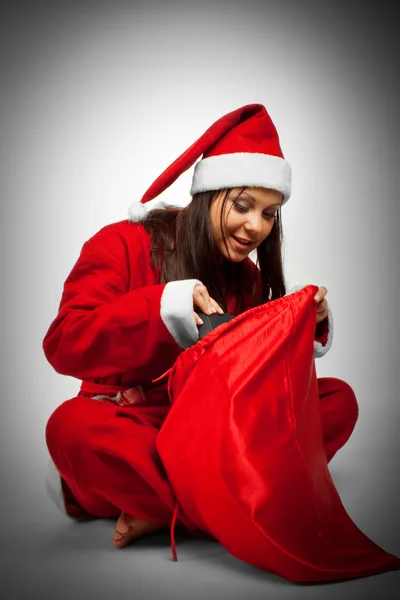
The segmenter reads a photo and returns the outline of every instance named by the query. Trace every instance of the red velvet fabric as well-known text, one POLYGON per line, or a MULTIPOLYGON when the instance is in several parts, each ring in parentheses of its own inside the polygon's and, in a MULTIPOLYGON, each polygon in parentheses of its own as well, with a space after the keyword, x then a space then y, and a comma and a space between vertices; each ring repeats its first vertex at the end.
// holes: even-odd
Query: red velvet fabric
MULTIPOLYGON (((79 518, 91 516, 105 518, 118 517, 122 511, 141 519, 167 525, 171 523, 176 501, 156 449, 156 437, 170 407, 149 402, 127 406, 119 406, 100 400, 79 396, 62 403, 52 414, 46 426, 46 441, 49 451, 62 482, 62 492, 66 510, 70 517, 79 518)), ((178 523, 196 534, 197 527, 181 513, 178 523)))
POLYGON ((379 547, 361 532, 345 510, 328 470, 313 352, 315 325, 315 286, 307 286, 298 292, 250 310, 216 329, 178 358, 170 374, 169 390, 172 406, 157 436, 157 448, 180 507, 188 519, 216 539, 234 556, 257 567, 268 570, 294 582, 315 582, 352 579, 400 568, 400 560, 379 547))

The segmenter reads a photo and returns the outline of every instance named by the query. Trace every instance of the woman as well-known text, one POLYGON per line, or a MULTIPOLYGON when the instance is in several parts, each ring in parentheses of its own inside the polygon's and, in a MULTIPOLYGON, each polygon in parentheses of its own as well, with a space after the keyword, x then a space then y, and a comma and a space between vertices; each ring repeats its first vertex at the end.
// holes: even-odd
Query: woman
MULTIPOLYGON (((141 200, 130 208, 130 220, 108 225, 84 244, 80 257, 66 280, 58 314, 46 334, 43 345, 46 357, 57 372, 83 380, 78 396, 61 404, 50 417, 46 431, 48 448, 55 465, 65 507, 70 516, 119 517, 112 543, 120 548, 140 536, 170 525, 176 501, 156 449, 157 435, 169 410, 167 386, 162 377, 184 350, 197 342, 202 321, 196 312, 239 314, 253 307, 281 297, 286 294, 281 257, 281 208, 291 196, 291 171, 282 154, 276 130, 264 106, 255 104, 245 106, 219 119, 153 183, 141 200), (168 207, 158 197, 180 174, 191 166, 201 154, 203 159, 196 164, 191 192, 192 200, 184 209, 168 207), (257 251, 258 269, 248 256, 257 251)), ((358 416, 357 402, 351 388, 339 379, 318 380, 328 461, 350 436, 358 416)), ((321 286, 316 297, 315 356, 324 356, 332 342, 332 320, 325 296, 328 290, 321 286)), ((196 534, 196 526, 181 514, 180 523, 196 534)))

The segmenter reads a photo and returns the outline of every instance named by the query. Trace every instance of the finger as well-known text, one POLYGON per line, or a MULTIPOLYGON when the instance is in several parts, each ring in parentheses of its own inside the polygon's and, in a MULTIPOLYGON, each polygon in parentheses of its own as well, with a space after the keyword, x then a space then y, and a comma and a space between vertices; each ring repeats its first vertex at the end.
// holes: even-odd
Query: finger
POLYGON ((195 308, 199 308, 201 312, 208 315, 212 314, 211 305, 208 301, 204 300, 205 299, 201 296, 194 296, 193 301, 193 302, 195 308))
POLYGON ((222 309, 216 301, 212 298, 210 298, 212 306, 214 310, 214 312, 221 314, 223 314, 223 310, 222 309))
POLYGON ((327 304, 326 307, 322 310, 317 312, 316 314, 317 322, 319 322, 329 316, 329 312, 327 304))
POLYGON ((211 299, 205 286, 197 284, 194 289, 193 296, 193 302, 195 306, 200 307, 201 311, 208 315, 212 313, 212 306, 211 299))
POLYGON ((209 296, 207 288, 202 284, 197 284, 194 288, 193 292, 193 296, 200 296, 206 299, 209 299, 209 296))
POLYGON ((316 322, 317 324, 324 320, 327 316, 328 318, 328 312, 320 314, 317 314, 316 318, 316 322))
POLYGON ((204 313, 208 315, 212 314, 213 310, 213 307, 210 299, 209 296, 205 297, 202 295, 194 295, 193 300, 194 306, 198 307, 204 313))
POLYGON ((316 308, 317 308, 317 313, 327 312, 328 306, 326 299, 323 299, 323 300, 319 302, 316 308))
POLYGON ((196 325, 199 326, 203 325, 204 322, 203 321, 198 314, 194 311, 193 313, 196 325))
POLYGON ((323 320, 328 317, 328 311, 324 311, 324 312, 316 314, 317 323, 323 320))
POLYGON ((323 286, 322 286, 320 287, 319 287, 317 292, 315 296, 314 295, 314 299, 317 303, 321 301, 322 298, 324 298, 328 292, 327 288, 323 286))

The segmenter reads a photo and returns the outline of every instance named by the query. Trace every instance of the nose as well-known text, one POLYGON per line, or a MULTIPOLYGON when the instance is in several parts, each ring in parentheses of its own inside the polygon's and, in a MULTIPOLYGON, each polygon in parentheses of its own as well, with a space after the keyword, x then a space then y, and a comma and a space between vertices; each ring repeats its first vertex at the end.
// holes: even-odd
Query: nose
POLYGON ((244 222, 244 227, 246 231, 250 232, 254 235, 255 234, 261 234, 263 231, 263 219, 261 214, 259 214, 255 211, 249 211, 246 215, 247 218, 245 224, 244 222))

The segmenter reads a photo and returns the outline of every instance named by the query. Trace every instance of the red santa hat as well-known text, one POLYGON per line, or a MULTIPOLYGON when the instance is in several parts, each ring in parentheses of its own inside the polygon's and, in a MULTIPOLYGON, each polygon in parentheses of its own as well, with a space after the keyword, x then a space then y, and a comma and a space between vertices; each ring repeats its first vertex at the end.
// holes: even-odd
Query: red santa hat
POLYGON ((246 186, 251 187, 262 187, 277 190, 283 194, 283 204, 289 199, 291 191, 291 168, 284 158, 280 145, 277 130, 264 106, 260 104, 249 104, 227 114, 219 119, 157 178, 139 201, 132 204, 129 209, 130 220, 136 222, 141 221, 151 209, 173 206, 157 197, 175 181, 179 176, 193 165, 198 158, 203 157, 195 166, 190 194, 220 189, 246 186))

